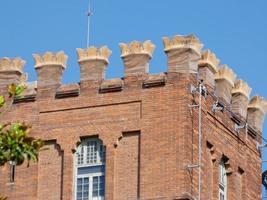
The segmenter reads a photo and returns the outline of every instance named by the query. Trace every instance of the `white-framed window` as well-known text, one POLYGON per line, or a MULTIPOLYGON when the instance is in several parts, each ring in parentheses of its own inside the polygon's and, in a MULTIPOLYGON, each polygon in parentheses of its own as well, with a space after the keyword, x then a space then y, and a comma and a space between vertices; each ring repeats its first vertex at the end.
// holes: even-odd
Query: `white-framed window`
POLYGON ((219 200, 227 200, 227 175, 225 166, 225 162, 223 161, 222 160, 219 166, 220 170, 219 188, 219 200))
POLYGON ((75 200, 104 200, 105 188, 105 148, 101 140, 93 138, 95 139, 87 139, 83 140, 81 144, 78 147, 75 156, 75 200))

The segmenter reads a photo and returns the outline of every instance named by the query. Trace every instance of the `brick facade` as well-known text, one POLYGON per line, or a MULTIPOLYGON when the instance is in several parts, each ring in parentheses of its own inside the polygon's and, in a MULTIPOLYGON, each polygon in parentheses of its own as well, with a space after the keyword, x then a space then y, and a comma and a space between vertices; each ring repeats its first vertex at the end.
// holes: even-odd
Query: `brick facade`
MULTIPOLYGON (((8 196, 10 200, 73 200, 74 190, 74 157, 77 146, 83 138, 92 137, 101 139, 106 148, 105 181, 105 200, 192 200, 198 197, 198 168, 187 167, 198 163, 199 139, 198 122, 199 118, 198 107, 189 108, 189 105, 198 105, 199 94, 191 92, 191 86, 198 87, 198 72, 207 89, 207 95, 202 95, 202 130, 201 199, 217 200, 219 193, 219 164, 222 159, 226 159, 226 164, 229 200, 261 200, 261 156, 257 148, 257 142, 261 143, 261 129, 266 104, 262 98, 256 97, 250 101, 235 101, 235 113, 232 109, 231 100, 232 95, 240 95, 245 98, 249 91, 234 84, 235 78, 228 68, 217 70, 218 61, 211 52, 200 54, 202 44, 192 35, 184 37, 176 36, 172 39, 164 38, 165 51, 168 58, 168 72, 152 75, 147 73, 154 48, 150 40, 143 43, 135 42, 128 44, 121 44, 122 56, 125 66, 125 75, 122 79, 104 80, 104 72, 111 52, 105 47, 99 49, 77 50, 82 73, 81 84, 61 85, 61 77, 65 67, 66 56, 61 52, 57 54, 47 53, 43 56, 35 55, 38 83, 36 87, 31 85, 25 92, 24 97, 16 100, 10 111, 1 120, 2 122, 11 121, 25 121, 33 125, 32 136, 46 140, 46 149, 40 153, 40 159, 37 164, 25 165, 16 167, 15 183, 9 183, 9 165, 2 167, 0 171, 0 194, 8 196), (224 111, 211 109, 218 99, 219 104, 224 105, 224 111), (235 130, 235 126, 244 124, 248 120, 248 129, 235 130), (239 109, 239 103, 241 108, 247 108, 249 113, 239 109), (233 89, 241 89, 232 94, 233 89)), ((9 71, 0 64, 1 91, 5 91, 8 81, 1 75, 9 71)), ((13 66, 11 59, 8 65, 13 66)), ((12 79, 19 80, 19 76, 12 79)))

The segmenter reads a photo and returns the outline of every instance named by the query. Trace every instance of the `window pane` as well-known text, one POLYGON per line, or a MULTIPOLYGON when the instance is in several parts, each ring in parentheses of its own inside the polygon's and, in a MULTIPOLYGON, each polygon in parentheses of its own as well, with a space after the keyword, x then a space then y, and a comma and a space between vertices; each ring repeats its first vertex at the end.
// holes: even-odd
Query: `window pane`
POLYGON ((89 183, 89 178, 84 178, 84 183, 87 184, 89 183))
POLYGON ((101 143, 99 153, 100 160, 103 164, 105 161, 105 148, 101 143))
POLYGON ((87 149, 86 160, 87 164, 90 164, 97 163, 97 141, 88 141, 87 144, 87 149))
POLYGON ((82 192, 82 185, 77 185, 77 192, 82 192))
POLYGON ((88 200, 89 196, 89 178, 87 177, 83 178, 78 178, 77 180, 76 195, 76 199, 79 200, 86 200, 86 199, 88 200))
POLYGON ((220 164, 220 175, 219 179, 220 177, 219 190, 219 199, 222 200, 226 200, 227 198, 227 176, 224 162, 222 161, 220 164))
POLYGON ((221 192, 220 196, 220 200, 224 200, 224 196, 221 192))
POLYGON ((80 178, 77 179, 77 184, 80 185, 82 184, 82 179, 80 178))
POLYGON ((77 198, 82 198, 82 192, 77 192, 77 198))
POLYGON ((89 185, 87 184, 88 185, 83 185, 83 191, 88 191, 89 189, 89 185))

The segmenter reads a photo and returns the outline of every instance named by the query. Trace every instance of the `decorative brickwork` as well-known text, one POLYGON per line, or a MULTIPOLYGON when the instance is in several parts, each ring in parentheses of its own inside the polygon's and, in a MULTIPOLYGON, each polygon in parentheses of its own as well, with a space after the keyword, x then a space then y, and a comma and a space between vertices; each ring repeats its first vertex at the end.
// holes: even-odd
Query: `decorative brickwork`
POLYGON ((163 39, 164 47, 165 47, 164 51, 167 52, 176 49, 183 49, 181 48, 188 49, 192 49, 196 51, 196 52, 200 54, 200 52, 203 46, 200 42, 198 38, 197 39, 194 35, 180 36, 182 35, 177 35, 172 38, 164 37, 163 39))
POLYGON ((43 67, 44 66, 59 65, 65 68, 67 60, 68 57, 65 55, 63 51, 61 51, 57 53, 47 52, 42 55, 37 54, 33 54, 33 57, 35 61, 35 68, 43 67))
POLYGON ((105 46, 98 48, 94 47, 90 47, 86 49, 77 48, 78 62, 81 62, 91 60, 102 60, 108 63, 108 59, 112 52, 105 46))
MULTIPOLYGON (((165 51, 168 61, 167 72, 156 74, 148 74, 148 65, 155 47, 150 41, 120 44, 125 71, 124 77, 105 80, 105 72, 111 51, 106 47, 97 48, 77 49, 81 78, 80 83, 62 84, 61 80, 66 64, 67 57, 63 52, 34 55, 38 81, 33 83, 27 83, 28 87, 21 98, 16 100, 11 111, 2 116, 1 122, 14 121, 25 121, 33 125, 32 136, 46 140, 46 150, 41 152, 38 164, 31 164, 29 169, 25 164, 16 168, 15 184, 9 182, 9 165, 0 168, 0 194, 8 196, 10 200, 74 200, 78 189, 77 168, 77 148, 85 138, 96 138, 102 141, 105 149, 105 170, 100 173, 105 175, 105 200, 192 200, 198 198, 198 152, 202 151, 201 170, 202 174, 201 185, 201 200, 218 200, 219 194, 220 165, 223 160, 227 176, 227 196, 229 200, 261 200, 261 156, 256 144, 261 142, 261 132, 266 110, 266 101, 261 97, 253 97, 249 104, 250 87, 243 81, 236 81, 236 75, 229 67, 225 66, 217 70, 218 60, 215 55, 209 51, 201 53, 202 44, 194 35, 164 38, 165 51), (193 89, 198 87, 200 82, 197 75, 202 78, 207 94, 202 93, 202 149, 198 147, 199 93, 193 89), (236 127, 242 125, 246 128, 237 130, 236 127)), ((0 62, 0 90, 5 91, 8 83, 20 79, 24 62, 20 60, 13 61, 6 58, 0 62), (10 67, 19 73, 9 72, 10 67)), ((89 147, 86 151, 90 153, 89 147)))

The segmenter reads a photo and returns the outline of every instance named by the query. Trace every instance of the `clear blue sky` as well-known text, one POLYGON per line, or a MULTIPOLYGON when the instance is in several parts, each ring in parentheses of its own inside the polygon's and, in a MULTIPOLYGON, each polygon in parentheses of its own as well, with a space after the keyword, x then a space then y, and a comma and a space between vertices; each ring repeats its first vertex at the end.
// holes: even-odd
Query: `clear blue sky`
MULTIPOLYGON (((234 69, 239 78, 246 80, 253 89, 253 94, 259 94, 267 97, 267 0, 226 0, 222 1, 208 0, 107 0, 92 0, 94 15, 92 21, 92 44, 97 46, 106 45, 113 51, 107 73, 107 78, 123 76, 123 69, 118 44, 122 42, 129 42, 133 40, 143 40, 150 39, 157 46, 151 65, 150 71, 154 73, 166 70, 166 59, 163 49, 162 36, 172 36, 176 34, 184 34, 193 33, 198 36, 204 44, 204 48, 208 48, 215 52, 222 64, 227 64, 234 69)), ((0 57, 14 57, 19 56, 27 61, 25 71, 29 73, 29 80, 37 80, 33 65, 32 53, 42 53, 46 51, 53 51, 64 50, 69 57, 67 68, 64 74, 64 83, 79 82, 79 68, 77 63, 76 48, 86 46, 86 14, 89 0, 2 0, 0 4, 0 57)), ((267 139, 267 123, 265 123, 264 135, 267 139)))

